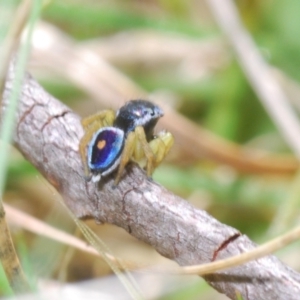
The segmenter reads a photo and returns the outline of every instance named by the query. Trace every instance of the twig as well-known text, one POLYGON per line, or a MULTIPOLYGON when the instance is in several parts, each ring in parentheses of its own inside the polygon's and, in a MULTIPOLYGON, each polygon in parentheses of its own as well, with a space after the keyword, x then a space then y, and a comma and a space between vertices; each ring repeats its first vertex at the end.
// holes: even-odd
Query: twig
MULTIPOLYGON (((65 106, 44 91, 31 77, 27 76, 24 81, 22 96, 17 118, 17 127, 14 140, 16 145, 20 150, 40 171, 48 180, 63 196, 66 204, 77 217, 93 218, 98 221, 111 223, 121 227, 137 238, 153 246, 158 252, 182 265, 191 265, 205 263, 239 254, 255 248, 255 244, 235 229, 220 223, 205 212, 194 208, 188 203, 147 178, 144 172, 134 164, 128 166, 122 179, 117 187, 113 188, 114 177, 109 177, 101 181, 99 185, 84 180, 83 168, 78 151, 78 142, 83 133, 78 116, 65 106)), ((300 299, 300 275, 286 266, 273 256, 267 256, 230 270, 204 276, 209 284, 232 299, 236 299, 237 292, 245 299, 300 299)), ((4 110, 11 91, 11 82, 14 75, 13 65, 10 70, 4 95, 4 110)))
POLYGON ((1 228, 0 241, 1 249, 0 256, 1 262, 9 283, 14 293, 25 293, 30 291, 30 287, 27 279, 24 273, 14 247, 11 237, 10 232, 7 225, 5 217, 5 212, 2 204, 0 207, 0 230, 1 228))
POLYGON ((213 262, 208 265, 202 264, 204 265, 187 267, 183 268, 184 274, 197 274, 202 275, 211 273, 219 270, 223 270, 228 268, 228 266, 233 267, 255 259, 257 259, 269 254, 269 253, 274 252, 299 239, 300 235, 300 225, 287 233, 280 236, 256 248, 250 252, 246 252, 240 255, 235 257, 231 257, 225 260, 213 262))
MULTIPOLYGON (((73 247, 80 250, 97 256, 101 256, 94 248, 89 245, 84 241, 70 234, 60 230, 45 223, 25 213, 20 211, 13 207, 7 204, 4 205, 4 206, 7 217, 9 223, 19 226, 29 231, 39 235, 44 236, 73 247)), ((111 260, 117 263, 117 261, 114 257, 109 254, 105 255, 110 256, 111 260)))

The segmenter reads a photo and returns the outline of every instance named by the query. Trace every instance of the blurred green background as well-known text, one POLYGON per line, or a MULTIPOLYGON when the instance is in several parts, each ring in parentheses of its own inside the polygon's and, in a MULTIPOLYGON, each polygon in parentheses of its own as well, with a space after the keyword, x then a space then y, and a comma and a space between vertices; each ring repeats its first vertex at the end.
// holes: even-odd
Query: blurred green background
MULTIPOLYGON (((247 146, 265 151, 266 155, 279 154, 293 155, 249 84, 231 48, 222 35, 205 1, 189 0, 151 0, 135 1, 131 0, 97 1, 70 0, 60 1, 52 1, 43 9, 41 19, 62 32, 64 40, 71 39, 75 45, 87 49, 91 46, 96 47, 106 60, 129 79, 151 94, 155 100, 155 94, 166 95, 166 102, 185 117, 214 134, 242 146, 247 146), (137 31, 140 36, 156 41, 156 48, 143 56, 139 51, 137 56, 122 56, 130 45, 135 45, 137 31), (165 57, 165 51, 174 44, 174 57, 165 57), (156 50, 161 43, 161 52, 156 50)), ((299 203, 294 174, 257 174, 242 173, 231 166, 211 161, 206 158, 191 163, 171 154, 171 159, 155 170, 154 179, 198 207, 206 210, 220 221, 236 228, 257 242, 262 242, 296 224, 299 213, 299 203), (294 211, 288 222, 280 216, 287 211, 294 211), (278 231, 270 230, 281 219, 278 231)), ((240 0, 235 2, 245 26, 254 39, 259 50, 278 78, 279 83, 288 95, 292 105, 298 115, 300 92, 300 41, 298 37, 300 2, 296 0, 278 1, 240 0)), ((15 152, 9 168, 6 200, 25 209, 40 218, 48 218, 48 206, 44 203, 32 208, 33 203, 40 203, 41 192, 36 192, 35 185, 36 177, 41 175, 15 152)), ((49 59, 45 54, 29 65, 29 70, 48 91, 83 116, 97 108, 101 109, 102 105, 90 100, 86 92, 70 80, 63 80, 52 71, 48 71, 41 62, 49 59)), ((201 288, 196 284, 191 287, 164 297, 165 299, 196 299, 210 299, 210 287, 201 288)), ((103 275, 93 271, 92 262, 80 267, 85 276, 70 274, 76 268, 75 255, 66 271, 68 280, 77 281, 103 275)), ((26 233, 18 233, 16 240, 26 261, 26 253, 30 252, 36 238, 26 233)), ((300 266, 296 258, 299 244, 281 252, 279 257, 299 270, 300 266)), ((57 278, 59 265, 48 273, 49 278, 57 278)), ((129 257, 134 257, 133 253, 144 249, 132 250, 129 245, 129 257)), ((5 284, 0 284, 2 294, 6 293, 5 284)), ((60 60, 69 59, 60 52, 60 60)), ((106 242, 112 244, 111 237, 106 242)))

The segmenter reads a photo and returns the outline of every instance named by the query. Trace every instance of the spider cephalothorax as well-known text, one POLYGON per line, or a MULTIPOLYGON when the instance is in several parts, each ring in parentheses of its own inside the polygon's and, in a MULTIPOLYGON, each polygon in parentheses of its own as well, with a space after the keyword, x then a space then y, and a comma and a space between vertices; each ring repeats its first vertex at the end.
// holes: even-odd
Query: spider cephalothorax
POLYGON ((117 111, 116 118, 114 122, 114 126, 122 129, 127 135, 130 131, 134 131, 137 126, 143 126, 145 134, 148 142, 153 138, 153 134, 154 128, 159 118, 163 116, 163 111, 159 107, 148 101, 142 100, 134 100, 128 102, 117 111))
POLYGON ((147 162, 146 168, 148 177, 163 159, 169 151, 173 143, 173 137, 169 132, 163 131, 154 136, 154 128, 159 118, 163 116, 162 110, 157 106, 149 101, 141 100, 131 100, 119 109, 116 114, 111 110, 105 110, 82 120, 82 124, 85 130, 85 134, 80 142, 80 152, 84 165, 85 173, 88 178, 92 175, 92 181, 96 182, 100 180, 101 176, 105 176, 111 173, 118 168, 118 172, 114 183, 117 184, 125 167, 129 160, 139 161, 145 158, 147 162))

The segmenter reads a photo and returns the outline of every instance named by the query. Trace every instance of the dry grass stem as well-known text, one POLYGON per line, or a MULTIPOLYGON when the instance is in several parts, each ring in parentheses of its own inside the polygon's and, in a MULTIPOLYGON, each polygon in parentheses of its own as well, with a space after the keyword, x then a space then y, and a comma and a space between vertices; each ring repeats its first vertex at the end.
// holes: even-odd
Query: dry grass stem
POLYGON ((284 138, 299 160, 300 156, 300 125, 297 116, 289 104, 289 102, 280 86, 272 74, 272 70, 264 60, 257 48, 251 36, 244 27, 240 19, 236 6, 232 0, 224 0, 220 2, 219 0, 208 0, 207 3, 215 16, 216 21, 227 37, 236 53, 238 59, 241 66, 244 70, 246 76, 262 103, 284 138))

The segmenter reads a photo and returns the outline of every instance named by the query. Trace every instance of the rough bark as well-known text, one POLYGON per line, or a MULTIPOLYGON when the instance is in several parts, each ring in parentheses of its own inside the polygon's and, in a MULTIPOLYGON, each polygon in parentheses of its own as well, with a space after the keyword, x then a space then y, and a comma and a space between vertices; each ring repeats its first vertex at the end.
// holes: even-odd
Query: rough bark
MULTIPOLYGON (((109 177, 97 184, 85 181, 83 172, 83 168, 78 151, 78 144, 83 132, 80 122, 80 118, 67 107, 43 90, 35 80, 27 74, 24 81, 17 117, 16 130, 14 137, 15 145, 23 154, 47 179, 62 195, 68 208, 79 218, 93 218, 98 221, 111 223, 121 227, 137 238, 151 245, 161 254, 175 261, 181 265, 189 265, 205 263, 238 254, 253 249, 255 244, 235 229, 219 222, 205 212, 195 208, 187 202, 146 177, 144 171, 134 164, 128 166, 125 173, 117 187, 113 188, 113 178, 109 177)), ((237 299, 237 295, 241 295, 245 299, 261 299, 265 300, 284 299, 300 299, 300 274, 287 267, 274 256, 268 256, 238 267, 204 277, 209 284, 220 292, 225 294, 232 299, 237 299)), ((11 66, 6 84, 3 100, 3 110, 5 111, 12 84, 14 70, 11 66)))

